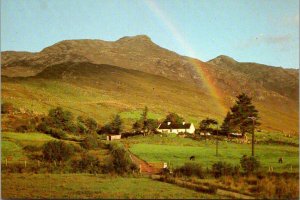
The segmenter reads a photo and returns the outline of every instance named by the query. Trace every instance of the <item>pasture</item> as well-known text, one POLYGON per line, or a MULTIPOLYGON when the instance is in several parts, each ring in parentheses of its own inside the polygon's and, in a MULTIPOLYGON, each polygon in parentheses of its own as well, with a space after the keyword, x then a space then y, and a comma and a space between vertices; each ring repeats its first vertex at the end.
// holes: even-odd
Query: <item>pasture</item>
POLYGON ((2 154, 1 158, 3 162, 7 157, 11 157, 13 162, 14 161, 15 161, 26 157, 26 153, 23 149, 24 146, 31 145, 39 147, 43 145, 46 142, 52 140, 56 140, 56 139, 48 135, 40 133, 24 133, 6 132, 2 132, 1 135, 1 150, 2 154))
MULTIPOLYGON (((212 164, 218 161, 225 161, 234 165, 238 165, 242 156, 245 155, 251 155, 251 144, 239 144, 231 142, 219 141, 218 156, 216 156, 216 148, 215 141, 211 140, 205 141, 196 141, 189 138, 180 138, 175 136, 161 137, 158 135, 150 136, 147 141, 147 136, 138 143, 137 139, 129 139, 125 142, 131 143, 130 151, 144 160, 148 162, 166 162, 170 164, 174 167, 180 166, 189 161, 190 156, 194 155, 196 158, 194 162, 198 162, 204 166, 210 168, 212 164)), ((273 167, 274 171, 280 172, 287 171, 291 171, 291 166, 294 171, 298 170, 299 166, 299 156, 298 158, 299 151, 298 147, 286 145, 270 144, 255 144, 255 155, 259 159, 264 170, 268 170, 269 165, 273 167), (278 163, 278 158, 282 156, 284 160, 283 164, 278 163)))
POLYGON ((143 199, 155 198, 156 199, 165 199, 169 198, 174 199, 180 199, 184 198, 193 199, 198 199, 202 198, 206 199, 211 198, 216 198, 219 196, 201 193, 170 184, 156 181, 146 178, 122 177, 106 175, 74 174, 2 174, 2 198, 28 198, 32 199, 39 198, 69 198, 73 199, 82 198, 91 198, 95 199, 108 198, 116 199, 120 198, 143 199))

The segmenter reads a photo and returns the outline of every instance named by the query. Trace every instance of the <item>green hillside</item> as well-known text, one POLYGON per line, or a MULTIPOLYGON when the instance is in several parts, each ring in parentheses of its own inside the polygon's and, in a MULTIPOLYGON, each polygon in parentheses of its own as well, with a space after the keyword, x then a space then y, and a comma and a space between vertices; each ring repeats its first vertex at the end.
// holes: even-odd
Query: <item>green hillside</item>
POLYGON ((137 71, 106 65, 97 65, 86 63, 77 64, 71 63, 53 66, 34 77, 20 78, 2 78, 2 97, 4 102, 7 101, 11 102, 18 107, 43 113, 47 113, 51 107, 61 106, 73 112, 78 115, 92 116, 102 124, 108 121, 112 115, 121 112, 121 116, 130 124, 132 119, 140 117, 137 115, 132 115, 131 112, 138 112, 146 106, 148 106, 151 113, 158 118, 163 117, 169 112, 176 112, 190 120, 196 121, 207 116, 215 117, 220 120, 224 114, 216 111, 214 102, 209 95, 188 84, 169 80, 165 78, 137 71))
MULTIPOLYGON (((175 112, 183 116, 185 119, 196 123, 206 117, 212 117, 217 119, 221 122, 226 113, 219 109, 214 98, 208 93, 191 84, 167 79, 163 77, 134 70, 107 65, 99 65, 88 63, 64 63, 49 67, 35 76, 22 78, 18 77, 12 78, 2 77, 2 100, 5 102, 11 102, 19 108, 28 109, 40 113, 47 113, 49 109, 57 106, 61 106, 73 112, 77 115, 84 115, 94 117, 101 125, 110 120, 113 115, 120 112, 122 117, 125 121, 127 129, 130 128, 134 119, 139 117, 140 110, 145 106, 148 106, 152 116, 162 119, 169 112, 175 112)), ((270 102, 263 101, 255 103, 261 113, 262 128, 269 129, 292 131, 297 130, 297 110, 292 110, 290 104, 281 107, 276 99, 270 102)))

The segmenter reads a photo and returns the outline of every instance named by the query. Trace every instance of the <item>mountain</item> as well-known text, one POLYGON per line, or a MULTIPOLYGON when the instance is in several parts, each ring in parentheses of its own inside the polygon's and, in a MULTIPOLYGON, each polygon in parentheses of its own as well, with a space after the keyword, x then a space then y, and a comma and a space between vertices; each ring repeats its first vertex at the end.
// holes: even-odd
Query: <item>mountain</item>
POLYGON ((145 72, 163 76, 175 80, 184 80, 188 82, 199 82, 196 72, 192 70, 190 63, 182 56, 161 47, 152 42, 148 36, 138 35, 139 36, 128 37, 124 37, 116 41, 111 42, 100 40, 66 40, 55 44, 42 50, 41 52, 28 54, 21 56, 11 52, 2 52, 2 60, 3 64, 2 69, 2 75, 14 77, 17 76, 33 76, 49 66, 56 64, 67 62, 88 62, 96 64, 105 64, 117 66, 122 66, 123 68, 139 70, 145 72), (22 73, 11 73, 16 71, 22 71, 22 73))
POLYGON ((220 122, 239 93, 244 92, 251 96, 255 105, 260 110, 262 128, 272 130, 298 131, 298 101, 299 70, 286 69, 253 63, 242 63, 223 55, 206 62, 184 56, 160 47, 152 42, 150 38, 144 35, 130 37, 124 37, 116 41, 90 40, 68 40, 59 42, 36 53, 24 52, 2 52, 2 100, 13 102, 19 106, 45 113, 51 107, 59 105, 72 109, 77 114, 91 115, 102 122, 107 121, 112 114, 119 112, 124 113, 124 118, 128 118, 129 122, 131 117, 136 117, 136 110, 141 110, 146 104, 153 111, 153 115, 162 118, 168 111, 177 112, 193 122, 198 121, 207 116, 217 118, 220 122))
POLYGON ((298 101, 299 93, 299 69, 286 69, 279 67, 275 67, 254 63, 242 63, 238 62, 231 58, 227 56, 219 56, 207 62, 210 64, 215 65, 223 69, 227 69, 235 72, 241 75, 245 76, 246 80, 249 84, 254 84, 252 89, 264 88, 267 91, 272 91, 278 94, 292 99, 298 101))

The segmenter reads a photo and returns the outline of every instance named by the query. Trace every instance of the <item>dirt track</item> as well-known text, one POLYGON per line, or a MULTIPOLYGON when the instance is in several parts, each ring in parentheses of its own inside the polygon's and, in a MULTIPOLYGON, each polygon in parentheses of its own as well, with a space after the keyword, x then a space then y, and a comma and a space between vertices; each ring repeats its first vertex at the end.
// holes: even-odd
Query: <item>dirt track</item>
POLYGON ((144 174, 150 174, 148 175, 155 174, 159 173, 160 169, 154 167, 145 161, 139 158, 136 155, 132 154, 129 150, 130 156, 130 157, 135 164, 140 168, 140 172, 144 174))

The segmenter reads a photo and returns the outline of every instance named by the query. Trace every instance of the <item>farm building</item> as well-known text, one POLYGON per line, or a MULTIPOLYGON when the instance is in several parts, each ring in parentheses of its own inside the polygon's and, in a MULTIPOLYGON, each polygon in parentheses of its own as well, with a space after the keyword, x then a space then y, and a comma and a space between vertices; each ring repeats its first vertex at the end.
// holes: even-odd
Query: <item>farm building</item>
POLYGON ((107 135, 107 139, 108 141, 117 140, 121 139, 121 135, 107 135))
POLYGON ((174 134, 183 133, 187 133, 194 134, 195 130, 193 123, 186 123, 184 122, 180 124, 176 124, 169 122, 163 122, 158 126, 157 131, 163 133, 176 133, 174 134))

